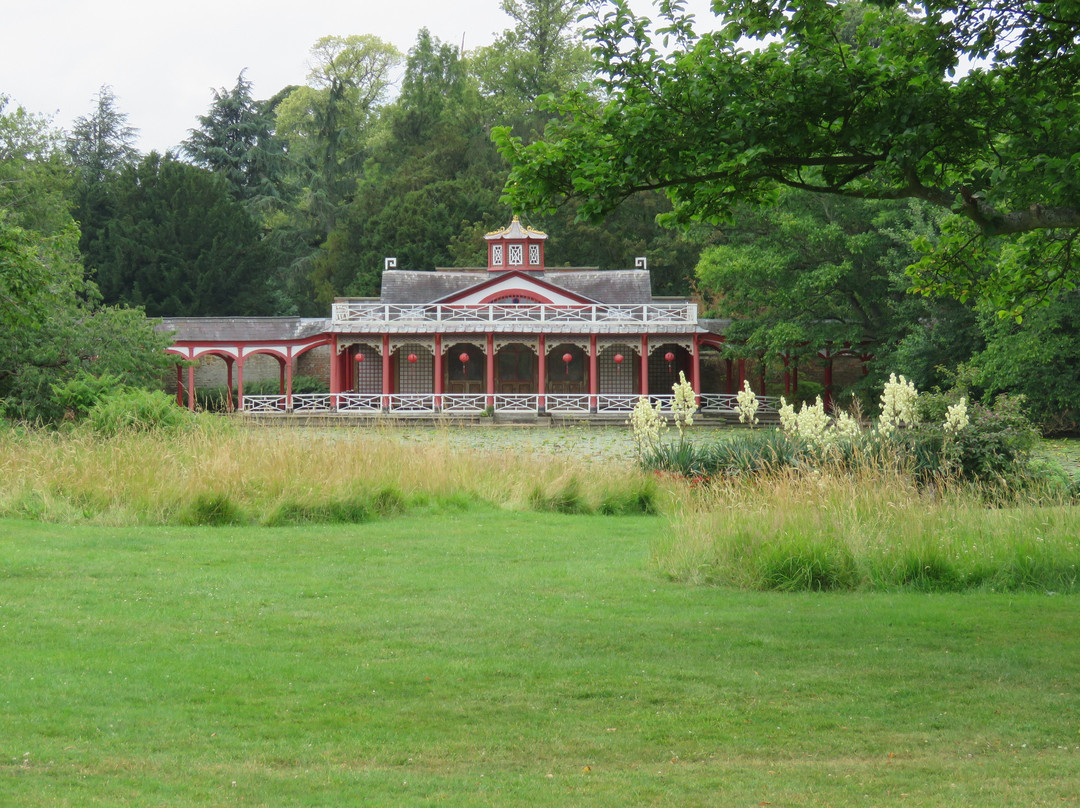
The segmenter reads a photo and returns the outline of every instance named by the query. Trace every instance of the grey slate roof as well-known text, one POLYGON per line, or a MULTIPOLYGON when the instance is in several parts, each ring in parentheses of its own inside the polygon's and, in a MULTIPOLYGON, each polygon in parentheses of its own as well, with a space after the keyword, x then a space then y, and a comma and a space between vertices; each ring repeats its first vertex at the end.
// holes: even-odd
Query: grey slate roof
POLYGON ((382 276, 380 302, 387 304, 402 304, 428 302, 462 291, 487 280, 489 276, 486 272, 442 272, 403 270, 385 270, 382 276))
POLYGON ((331 328, 331 320, 326 318, 272 317, 165 317, 157 327, 158 331, 175 331, 174 340, 227 342, 236 341, 278 341, 299 340, 329 332, 331 328))
MULTIPOLYGON (((601 303, 618 304, 644 304, 652 302, 650 273, 646 270, 565 270, 549 269, 544 272, 522 273, 601 303)), ((484 271, 437 271, 388 270, 383 273, 380 302, 388 304, 403 304, 435 301, 486 282, 497 274, 484 271)))

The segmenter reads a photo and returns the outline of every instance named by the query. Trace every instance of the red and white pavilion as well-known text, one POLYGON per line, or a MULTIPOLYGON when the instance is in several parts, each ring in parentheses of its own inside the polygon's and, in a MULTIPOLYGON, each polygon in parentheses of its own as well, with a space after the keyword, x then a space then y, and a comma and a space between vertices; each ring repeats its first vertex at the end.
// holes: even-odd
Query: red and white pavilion
MULTIPOLYGON (((643 259, 628 271, 546 267, 546 234, 523 225, 516 216, 506 228, 487 234, 487 268, 425 271, 400 270, 388 258, 379 299, 345 298, 335 301, 330 319, 272 318, 165 318, 162 328, 175 332, 171 351, 190 361, 213 355, 225 361, 229 390, 236 389, 239 409, 249 413, 436 414, 525 413, 581 416, 622 414, 631 411, 642 394, 654 400, 667 400, 681 370, 699 394, 703 412, 730 412, 745 377, 744 363, 728 360, 722 393, 702 393, 702 351, 719 349, 723 341, 718 321, 699 321, 697 305, 687 299, 655 298, 643 259), (272 355, 280 365, 279 395, 244 395, 244 365, 255 355, 272 355), (328 393, 293 394, 292 377, 302 356, 318 350, 328 355, 328 393)), ((179 403, 194 407, 194 368, 178 368, 177 393, 179 403)))

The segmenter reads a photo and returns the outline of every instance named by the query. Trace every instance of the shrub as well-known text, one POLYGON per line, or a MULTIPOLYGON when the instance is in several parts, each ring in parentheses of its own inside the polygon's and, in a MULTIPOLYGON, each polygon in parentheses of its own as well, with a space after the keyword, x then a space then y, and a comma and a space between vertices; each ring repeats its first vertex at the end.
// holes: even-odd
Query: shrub
POLYGON ((106 394, 91 407, 87 414, 86 422, 95 431, 106 436, 113 436, 128 431, 146 432, 162 429, 177 429, 193 424, 195 416, 187 410, 178 407, 172 397, 160 391, 137 390, 127 389, 106 394))
POLYGON ((76 419, 83 419, 91 409, 108 395, 117 393, 122 387, 122 381, 119 376, 106 373, 96 377, 81 368, 74 376, 59 383, 55 383, 51 385, 55 401, 63 409, 65 418, 76 419))

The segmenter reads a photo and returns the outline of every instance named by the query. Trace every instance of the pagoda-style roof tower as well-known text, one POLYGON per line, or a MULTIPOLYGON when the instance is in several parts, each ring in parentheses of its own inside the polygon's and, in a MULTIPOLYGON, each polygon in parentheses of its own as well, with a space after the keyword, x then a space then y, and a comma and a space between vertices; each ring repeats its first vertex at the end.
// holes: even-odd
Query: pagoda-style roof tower
POLYGON ((502 229, 486 234, 485 238, 488 242, 488 270, 493 272, 516 271, 544 271, 544 241, 548 238, 547 234, 521 224, 516 214, 509 225, 502 229))

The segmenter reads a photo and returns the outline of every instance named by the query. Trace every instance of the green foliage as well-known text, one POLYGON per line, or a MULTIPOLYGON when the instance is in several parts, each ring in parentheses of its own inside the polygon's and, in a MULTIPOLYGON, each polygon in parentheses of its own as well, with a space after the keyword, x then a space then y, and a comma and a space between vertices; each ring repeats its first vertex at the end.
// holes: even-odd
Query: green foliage
POLYGON ((158 384, 165 368, 175 362, 163 352, 169 337, 157 332, 141 311, 101 306, 97 287, 85 278, 78 251, 79 231, 69 212, 65 193, 68 188, 59 137, 46 122, 17 109, 8 112, 5 99, 0 96, 0 411, 7 417, 29 421, 56 422, 65 416, 66 405, 57 400, 53 386, 61 389, 78 375, 115 376, 132 386, 158 384))
POLYGON ((94 270, 105 302, 141 306, 152 316, 263 315, 272 314, 273 299, 267 284, 267 270, 271 257, 256 223, 233 194, 232 187, 222 176, 153 153, 137 164, 124 169, 112 184, 100 218, 83 221, 82 248, 86 264, 94 270))
POLYGON ((98 400, 87 412, 86 423, 94 431, 105 436, 115 436, 130 432, 144 432, 160 430, 176 430, 193 426, 196 416, 185 409, 178 407, 172 397, 158 390, 125 389, 107 394, 98 400))
POLYGON ((207 115, 199 116, 199 126, 182 147, 194 164, 221 175, 229 182, 237 196, 258 209, 281 197, 284 169, 284 143, 273 134, 274 119, 267 103, 256 101, 252 96, 252 83, 240 71, 233 89, 213 90, 213 101, 207 115))
POLYGON ((66 140, 66 150, 78 172, 79 185, 87 186, 113 178, 124 167, 134 162, 138 154, 133 145, 138 131, 127 124, 127 115, 118 109, 116 96, 110 86, 103 85, 94 98, 94 110, 88 115, 76 118, 71 131, 66 140))
POLYGON ((121 377, 106 373, 99 376, 95 376, 80 368, 75 375, 59 383, 51 384, 53 396, 58 406, 65 410, 65 417, 79 419, 83 417, 99 402, 107 396, 119 390, 122 385, 121 377))
POLYGON ((1078 273, 1071 245, 1080 222, 1079 182, 1074 163, 1080 144, 1073 90, 1080 78, 1080 53, 1075 46, 1075 15, 1068 2, 1025 4, 996 0, 988 5, 946 0, 921 4, 917 15, 895 1, 875 4, 738 0, 715 2, 716 30, 697 34, 683 3, 662 3, 658 26, 636 15, 623 0, 595 4, 589 38, 599 76, 595 86, 565 93, 553 103, 554 118, 541 141, 527 144, 505 128, 494 131, 502 152, 513 165, 506 196, 515 209, 541 210, 563 197, 580 199, 582 216, 598 217, 633 192, 664 187, 676 206, 669 222, 728 219, 738 202, 772 202, 781 186, 860 198, 916 198, 957 213, 966 223, 946 233, 914 273, 919 291, 988 300, 995 308, 1014 314, 1049 294, 1074 288, 1078 273), (977 66, 958 75, 962 62, 972 60, 977 66))

